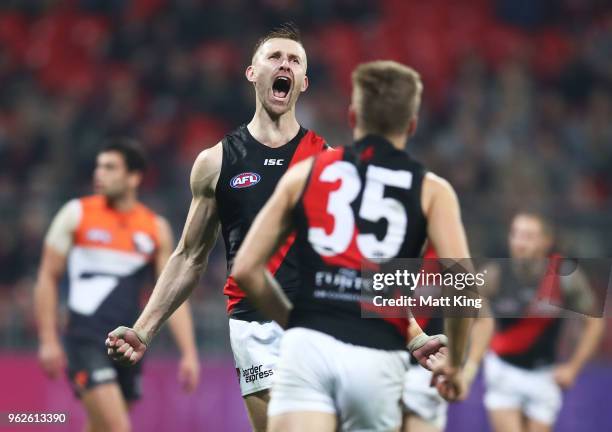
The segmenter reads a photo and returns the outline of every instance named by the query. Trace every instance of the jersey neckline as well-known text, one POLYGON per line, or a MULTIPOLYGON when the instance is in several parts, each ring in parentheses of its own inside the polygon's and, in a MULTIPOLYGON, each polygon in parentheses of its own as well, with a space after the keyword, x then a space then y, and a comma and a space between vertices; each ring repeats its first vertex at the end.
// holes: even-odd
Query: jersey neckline
POLYGON ((276 147, 272 147, 264 144, 256 139, 251 133, 248 128, 246 124, 242 125, 248 138, 257 145, 268 150, 275 151, 279 151, 286 148, 293 146, 299 143, 304 136, 306 135, 307 131, 305 128, 300 125, 300 127, 296 135, 290 140, 286 143, 280 146, 276 147))

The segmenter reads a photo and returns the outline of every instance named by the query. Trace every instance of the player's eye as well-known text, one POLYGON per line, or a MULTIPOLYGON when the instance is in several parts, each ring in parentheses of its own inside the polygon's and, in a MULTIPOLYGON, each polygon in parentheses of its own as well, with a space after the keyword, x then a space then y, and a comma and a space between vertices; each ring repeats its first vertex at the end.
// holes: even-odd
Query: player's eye
POLYGON ((297 64, 300 64, 300 60, 297 58, 293 58, 292 61, 297 64))

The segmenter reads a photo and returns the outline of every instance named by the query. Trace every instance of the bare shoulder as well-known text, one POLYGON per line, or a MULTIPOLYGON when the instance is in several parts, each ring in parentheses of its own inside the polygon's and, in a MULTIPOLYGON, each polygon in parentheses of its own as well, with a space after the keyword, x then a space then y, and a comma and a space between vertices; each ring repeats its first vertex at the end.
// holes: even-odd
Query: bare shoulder
POLYGON ((451 201, 457 201, 457 196, 451 184, 445 179, 431 172, 427 172, 423 180, 423 183, 421 197, 422 208, 424 213, 427 214, 435 198, 436 199, 443 199, 451 201))
POLYGON ((156 217, 156 223, 158 230, 159 233, 164 236, 169 234, 172 232, 171 227, 168 221, 165 217, 162 216, 157 214, 156 217))
POLYGON ((218 142, 215 146, 209 148, 201 152, 196 159, 191 172, 190 181, 192 192, 194 196, 214 196, 214 193, 221 169, 222 163, 222 143, 218 142))
POLYGON ((444 190, 448 193, 454 194, 454 190, 450 183, 447 180, 432 172, 427 172, 424 178, 423 183, 423 187, 436 191, 444 190))
POLYGON ((56 234, 63 233, 68 233, 72 234, 76 229, 82 217, 82 213, 83 211, 80 199, 72 199, 63 205, 59 211, 55 215, 51 224, 50 231, 55 231, 56 234))

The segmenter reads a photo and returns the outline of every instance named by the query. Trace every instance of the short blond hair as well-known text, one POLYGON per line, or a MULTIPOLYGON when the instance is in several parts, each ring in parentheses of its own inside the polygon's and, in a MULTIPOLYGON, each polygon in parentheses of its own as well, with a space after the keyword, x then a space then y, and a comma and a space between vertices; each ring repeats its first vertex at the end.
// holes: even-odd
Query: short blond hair
POLYGON ((394 61, 374 61, 359 65, 352 73, 352 78, 355 108, 357 115, 358 126, 370 133, 385 135, 402 133, 407 129, 412 119, 417 115, 420 104, 423 87, 419 74, 413 69, 394 61))
POLYGON ((294 41, 303 46, 300 32, 297 26, 292 22, 286 22, 275 28, 270 31, 259 39, 258 40, 255 45, 252 54, 252 59, 254 59, 259 49, 265 43, 271 39, 279 38, 280 39, 286 39, 294 41))

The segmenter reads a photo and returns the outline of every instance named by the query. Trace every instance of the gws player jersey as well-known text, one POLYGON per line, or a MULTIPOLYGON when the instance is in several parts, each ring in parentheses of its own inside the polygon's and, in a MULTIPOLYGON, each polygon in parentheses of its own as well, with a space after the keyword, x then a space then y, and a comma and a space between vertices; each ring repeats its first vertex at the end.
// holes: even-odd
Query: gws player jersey
POLYGON ((289 321, 289 327, 305 327, 326 333, 344 342, 378 349, 399 350, 406 348, 408 319, 361 319, 359 280, 363 261, 367 259, 415 258, 420 256, 426 237, 426 219, 421 210, 421 192, 424 173, 423 167, 383 138, 370 135, 359 141, 355 145, 320 154, 316 159, 302 195, 296 206, 294 217, 297 233, 296 246, 300 263, 300 286, 289 321))
MULTIPOLYGON (((270 197, 283 174, 294 164, 317 154, 327 147, 324 140, 313 132, 301 128, 296 136, 285 145, 275 148, 268 147, 255 139, 248 130, 247 125, 243 125, 223 138, 222 143, 222 166, 216 189, 216 198, 223 239, 225 244, 228 276, 231 271, 234 259, 254 219, 270 197)), ((276 278, 291 299, 299 285, 296 256, 292 246, 294 239, 293 233, 267 266, 269 270, 276 278)), ((264 319, 245 298, 244 292, 240 290, 233 278, 228 277, 224 289, 224 294, 228 297, 227 310, 232 317, 250 321, 260 321, 264 319)))
POLYGON ((138 204, 128 212, 120 212, 108 206, 104 196, 91 196, 70 202, 80 212, 68 258, 68 279, 69 285, 68 304, 70 313, 67 336, 79 340, 90 340, 99 343, 105 338, 108 331, 124 323, 134 322, 137 318, 140 309, 141 291, 153 278, 153 260, 158 248, 159 236, 156 215, 142 204, 138 204))

